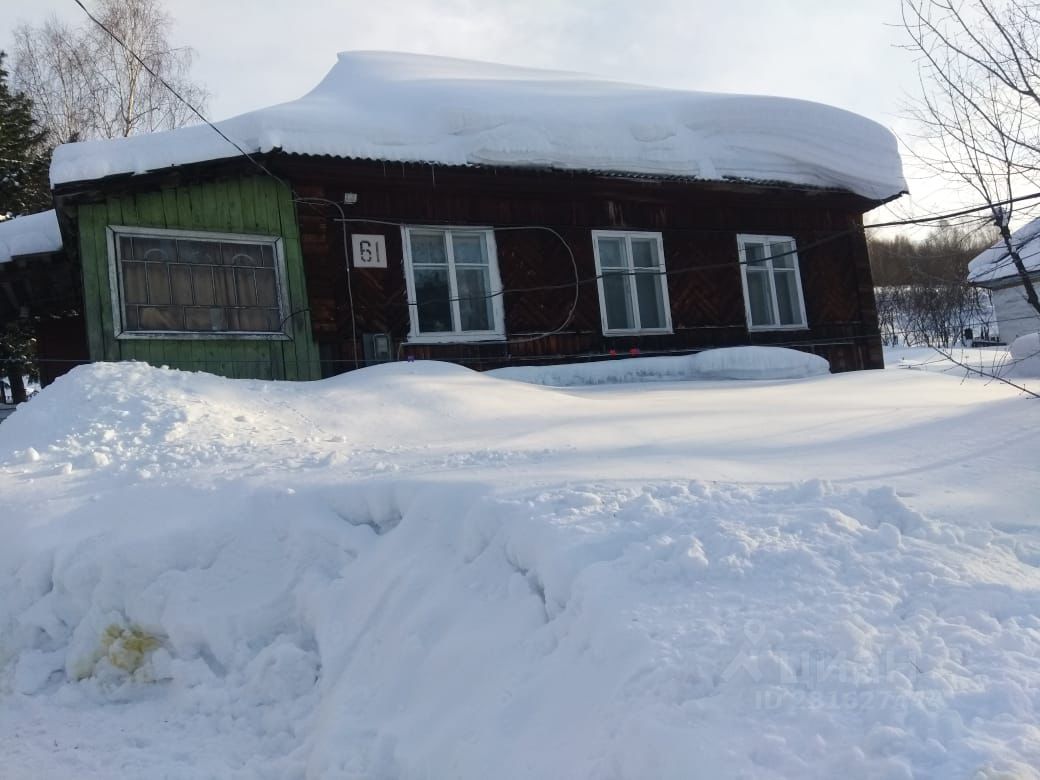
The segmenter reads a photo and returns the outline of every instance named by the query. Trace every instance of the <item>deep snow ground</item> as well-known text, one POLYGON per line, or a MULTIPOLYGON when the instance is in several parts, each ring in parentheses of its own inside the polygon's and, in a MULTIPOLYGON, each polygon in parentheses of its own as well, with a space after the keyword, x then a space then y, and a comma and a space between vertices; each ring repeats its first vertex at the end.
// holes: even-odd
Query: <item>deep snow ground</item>
POLYGON ((235 381, 124 364, 84 367, 43 393, 0 427, 0 492, 8 509, 0 520, 0 777, 350 777, 354 778, 527 777, 1040 777, 1040 610, 1040 513, 1035 473, 1040 406, 995 383, 902 369, 772 382, 668 382, 559 390, 481 376, 452 366, 421 363, 383 367, 311 385, 235 381), (135 630, 159 643, 136 663, 127 645, 135 630))

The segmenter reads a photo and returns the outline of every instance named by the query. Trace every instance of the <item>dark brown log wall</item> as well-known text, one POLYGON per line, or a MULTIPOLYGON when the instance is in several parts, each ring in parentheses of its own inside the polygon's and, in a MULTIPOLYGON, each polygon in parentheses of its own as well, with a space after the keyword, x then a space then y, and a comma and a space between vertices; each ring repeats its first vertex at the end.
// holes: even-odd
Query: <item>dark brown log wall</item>
MULTIPOLYGON (((82 287, 79 267, 63 252, 22 255, 0 265, 0 329, 21 319, 30 323, 36 338, 36 360, 42 386, 46 385, 75 366, 88 361, 87 340, 82 311, 82 287)), ((0 363, 0 375, 4 367, 0 363)))
POLYGON ((37 361, 41 386, 46 387, 56 379, 76 366, 90 362, 87 346, 86 324, 82 312, 68 314, 64 316, 44 317, 35 323, 35 333, 37 341, 37 361))
MULTIPOLYGON (((826 356, 835 371, 882 367, 881 346, 860 214, 873 204, 849 194, 787 187, 641 179, 546 171, 439 167, 312 158, 280 158, 278 166, 301 198, 322 198, 342 204, 344 192, 358 193, 358 203, 343 207, 348 219, 375 222, 347 222, 347 240, 353 232, 386 235, 389 268, 351 271, 358 344, 364 332, 390 332, 398 355, 453 360, 478 368, 566 359, 592 359, 636 348, 643 353, 685 351, 744 344, 785 344, 826 356), (399 224, 495 227, 508 340, 506 344, 408 345, 409 323, 399 224), (668 336, 602 336, 591 232, 595 229, 645 230, 662 232, 674 333, 668 336), (796 238, 809 330, 749 333, 746 326, 736 238, 737 233, 788 235, 796 238), (574 318, 561 332, 529 342, 524 339, 561 328, 574 297, 572 264, 560 240, 543 229, 512 229, 524 226, 546 226, 558 232, 572 249, 582 282, 574 318), (559 289, 534 292, 508 292, 517 289, 556 285, 559 289)), ((312 320, 327 375, 354 365, 343 236, 338 210, 326 204, 297 203, 312 320)))

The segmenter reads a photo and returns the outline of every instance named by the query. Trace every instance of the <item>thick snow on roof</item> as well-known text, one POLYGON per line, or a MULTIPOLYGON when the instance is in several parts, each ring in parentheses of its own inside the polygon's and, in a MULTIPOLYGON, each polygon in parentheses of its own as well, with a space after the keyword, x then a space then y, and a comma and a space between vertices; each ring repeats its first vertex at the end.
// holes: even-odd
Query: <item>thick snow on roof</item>
POLYGON ((50 210, 45 212, 14 218, 0 222, 0 263, 9 262, 13 256, 58 251, 63 247, 55 211, 50 210))
MULTIPOLYGON (((968 272, 969 281, 981 284, 994 282, 1017 275, 1017 271, 1003 240, 1001 238, 991 247, 982 252, 969 263, 968 272)), ((1027 270, 1031 272, 1040 271, 1040 219, 1035 219, 1019 229, 1012 234, 1012 243, 1020 255, 1027 270)))
MULTIPOLYGON (((879 201, 906 191, 896 141, 887 129, 856 114, 820 104, 785 98, 678 91, 614 82, 588 75, 547 71, 421 55, 378 52, 345 52, 317 88, 297 100, 222 121, 217 127, 249 152, 283 151, 301 154, 456 165, 548 166, 555 168, 694 177, 710 180, 745 179, 845 189, 879 201)), ((51 170, 52 183, 86 180, 234 156, 236 150, 209 127, 197 126, 137 137, 63 145, 55 153, 51 170)))

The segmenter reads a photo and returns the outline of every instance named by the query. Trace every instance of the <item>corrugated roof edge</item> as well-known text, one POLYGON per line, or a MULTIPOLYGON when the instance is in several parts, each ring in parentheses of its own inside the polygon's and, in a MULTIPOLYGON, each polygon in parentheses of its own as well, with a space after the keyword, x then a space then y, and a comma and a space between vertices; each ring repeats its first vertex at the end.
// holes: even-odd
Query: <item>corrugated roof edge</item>
MULTIPOLYGON (((731 177, 713 178, 611 170, 562 167, 543 165, 498 165, 467 163, 457 164, 434 161, 405 161, 375 158, 304 154, 274 149, 251 155, 258 160, 265 161, 274 156, 311 159, 333 159, 394 165, 494 171, 498 170, 543 172, 561 175, 598 177, 652 182, 656 181, 707 185, 714 184, 734 184, 818 193, 842 193, 870 204, 871 209, 896 200, 909 192, 904 190, 882 199, 870 198, 847 189, 800 184, 778 179, 758 179, 731 177)), ((73 193, 89 188, 96 189, 107 183, 149 178, 168 172, 193 172, 209 167, 217 167, 240 161, 244 165, 255 168, 256 175, 268 175, 267 171, 253 165, 248 158, 238 154, 225 157, 174 165, 137 172, 117 172, 98 178, 63 182, 52 186, 57 196, 73 193)))

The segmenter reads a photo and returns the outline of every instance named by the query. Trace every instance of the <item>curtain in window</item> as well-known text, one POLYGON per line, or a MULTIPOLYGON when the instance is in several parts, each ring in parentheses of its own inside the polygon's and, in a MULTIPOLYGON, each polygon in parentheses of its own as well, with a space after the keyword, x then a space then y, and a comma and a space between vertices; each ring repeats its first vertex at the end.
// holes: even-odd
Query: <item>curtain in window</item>
POLYGON ((235 241, 140 235, 118 235, 116 244, 122 296, 124 330, 131 332, 231 332, 272 333, 280 331, 282 318, 279 302, 277 271, 273 245, 235 241))

